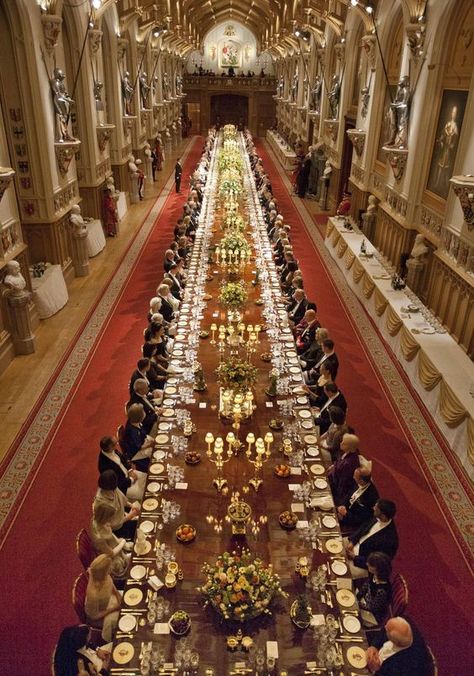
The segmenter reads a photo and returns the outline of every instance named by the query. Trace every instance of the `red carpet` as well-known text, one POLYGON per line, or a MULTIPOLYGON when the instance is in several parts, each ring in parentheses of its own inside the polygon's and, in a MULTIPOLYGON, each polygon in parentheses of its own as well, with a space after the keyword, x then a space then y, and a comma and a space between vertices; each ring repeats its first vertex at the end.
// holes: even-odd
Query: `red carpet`
MULTIPOLYGON (((397 522, 400 538, 400 546, 394 568, 406 577, 410 592, 408 612, 419 626, 437 658, 441 675, 456 676, 472 674, 474 661, 474 644, 471 638, 473 629, 472 610, 474 606, 473 579, 450 530, 410 447, 411 440, 398 420, 392 404, 383 389, 357 332, 350 322, 329 275, 309 236, 286 188, 261 141, 257 144, 279 205, 278 209, 292 226, 292 243, 303 273, 305 288, 310 300, 316 301, 322 325, 328 328, 335 342, 340 364, 338 382, 349 403, 349 421, 361 439, 361 448, 365 456, 374 460, 374 480, 381 495, 395 500, 398 508, 397 522)), ((317 223, 327 218, 322 214, 317 223)))
MULTIPOLYGON (((0 672, 6 676, 48 676, 51 651, 62 627, 77 620, 70 601, 73 579, 82 571, 75 552, 75 534, 89 522, 91 503, 97 479, 96 464, 98 440, 103 434, 112 433, 122 420, 128 380, 139 352, 149 299, 162 274, 162 258, 184 198, 171 194, 115 308, 65 412, 56 434, 22 504, 18 508, 14 525, 0 553, 0 569, 3 573, 0 618, 2 633, 0 672)), ((472 579, 410 447, 410 441, 405 434, 350 322, 277 172, 260 146, 282 212, 293 227, 293 243, 302 267, 309 295, 317 300, 323 322, 334 336, 341 365, 340 385, 349 400, 350 420, 362 438, 364 455, 375 459, 375 479, 381 493, 396 500, 399 510, 398 524, 402 543, 395 567, 406 575, 411 590, 409 611, 422 629, 439 661, 441 676, 467 676, 474 661, 471 635, 472 579)), ((185 164, 183 185, 198 158, 201 146, 198 141, 185 164)))
POLYGON ((195 143, 184 165, 182 196, 171 192, 135 267, 85 370, 42 463, 16 516, 16 520, 0 553, 0 567, 3 577, 2 582, 0 672, 6 676, 46 676, 50 674, 50 656, 62 627, 77 621, 71 602, 72 583, 82 569, 75 551, 76 533, 90 521, 92 499, 96 489, 98 441, 103 434, 115 434, 117 425, 122 422, 129 378, 140 353, 149 300, 163 274, 162 262, 177 218, 181 216, 190 174, 200 157, 202 144, 199 138, 195 143))

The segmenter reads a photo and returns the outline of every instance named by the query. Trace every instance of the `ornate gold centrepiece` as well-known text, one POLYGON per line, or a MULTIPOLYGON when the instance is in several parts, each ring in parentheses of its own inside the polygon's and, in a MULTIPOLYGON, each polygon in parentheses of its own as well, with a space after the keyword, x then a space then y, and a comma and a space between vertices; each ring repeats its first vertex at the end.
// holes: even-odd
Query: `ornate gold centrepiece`
POLYGON ((233 492, 227 512, 227 516, 232 524, 232 535, 242 535, 246 534, 246 530, 247 524, 251 517, 252 513, 250 505, 241 499, 239 492, 233 492))
POLYGON ((271 456, 271 447, 274 438, 271 432, 268 432, 263 439, 258 437, 256 440, 254 433, 249 433, 246 438, 247 445, 246 455, 249 462, 254 465, 255 471, 254 477, 249 480, 249 484, 253 487, 255 491, 258 491, 260 486, 263 482, 260 473, 263 467, 264 463, 268 461, 271 456), (255 456, 252 460, 252 447, 255 442, 255 456))
POLYGON ((230 460, 233 454, 233 450, 230 442, 228 440, 228 447, 226 453, 224 450, 224 440, 220 437, 214 438, 213 434, 209 432, 205 437, 205 441, 208 446, 206 453, 207 456, 210 461, 215 464, 217 471, 217 475, 213 482, 218 491, 222 491, 223 487, 227 485, 227 480, 222 475, 222 471, 224 464, 230 460), (214 448, 212 448, 212 444, 214 444, 214 448))

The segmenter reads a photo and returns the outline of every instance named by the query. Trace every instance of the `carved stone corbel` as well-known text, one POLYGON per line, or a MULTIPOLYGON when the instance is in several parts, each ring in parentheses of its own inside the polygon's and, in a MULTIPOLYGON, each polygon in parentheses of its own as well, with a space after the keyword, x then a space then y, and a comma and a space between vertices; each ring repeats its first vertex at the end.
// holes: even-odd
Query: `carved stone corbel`
POLYGON ((61 31, 62 17, 54 14, 44 13, 46 14, 41 14, 41 23, 43 31, 45 49, 50 56, 57 45, 61 31))
POLYGON ((111 124, 102 124, 96 126, 96 131, 99 150, 102 152, 104 152, 111 137, 112 132, 115 128, 115 125, 111 124))
POLYGON ((326 119, 324 122, 324 128, 325 134, 329 136, 335 144, 337 140, 339 128, 339 121, 337 120, 326 119))
POLYGON ((339 42, 334 45, 334 49, 336 57, 337 60, 342 64, 344 64, 345 58, 346 45, 345 42, 339 42))
POLYGON ((393 174, 396 181, 400 181, 403 176, 406 166, 408 154, 408 149, 404 148, 395 148, 384 146, 383 149, 387 156, 388 161, 392 169, 393 174))
POLYGON ((326 53, 326 49, 322 47, 321 47, 316 50, 319 63, 320 63, 322 68, 324 69, 325 65, 326 53))
POLYGON ((137 116, 123 116, 122 119, 124 136, 129 137, 132 129, 136 120, 137 120, 137 116))
POLYGON ((346 132, 349 139, 353 146, 358 157, 362 155, 365 146, 366 134, 366 130, 356 129, 350 129, 346 132))
POLYGON ((453 187, 454 192, 458 198, 463 212, 464 220, 470 231, 474 228, 474 176, 470 175, 459 175, 451 177, 450 182, 453 187))
POLYGON ((9 186, 16 172, 10 167, 0 167, 0 203, 2 199, 5 192, 9 186))
POLYGON ((423 16, 422 19, 415 23, 411 23, 406 26, 406 31, 409 49, 413 58, 416 59, 423 55, 423 50, 425 41, 426 29, 426 25, 423 16))
POLYGON ((56 157, 59 170, 61 175, 66 177, 71 161, 78 152, 82 141, 76 140, 71 141, 57 142, 54 144, 56 157))
POLYGON ((128 39, 124 38, 118 38, 117 41, 117 56, 119 61, 122 61, 124 59, 129 43, 128 39))
POLYGON ((361 39, 361 44, 366 54, 369 66, 372 72, 376 70, 376 63, 377 45, 376 38, 375 34, 366 34, 361 39))
POLYGON ((103 31, 94 28, 89 30, 88 38, 89 40, 89 47, 91 56, 96 55, 99 50, 101 46, 103 31))

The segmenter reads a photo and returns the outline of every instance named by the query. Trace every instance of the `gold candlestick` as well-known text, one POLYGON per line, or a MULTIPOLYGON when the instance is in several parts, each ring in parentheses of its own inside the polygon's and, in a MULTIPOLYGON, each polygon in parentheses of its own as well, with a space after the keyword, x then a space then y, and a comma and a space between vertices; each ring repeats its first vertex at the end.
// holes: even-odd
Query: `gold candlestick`
MULTIPOLYGON (((214 448, 212 451, 211 446, 212 442, 208 445, 208 450, 206 454, 209 460, 216 466, 217 472, 217 477, 213 480, 213 484, 220 492, 227 484, 227 480, 222 475, 223 465, 229 461, 232 455, 232 451, 227 450, 227 457, 224 457, 224 440, 220 437, 216 437, 214 444, 214 448)), ((212 432, 206 435, 206 440, 212 436, 212 432)))
POLYGON ((210 327, 212 334, 210 342, 211 345, 216 345, 215 334, 215 333, 217 330, 217 325, 216 323, 212 323, 210 327))
POLYGON ((255 443, 255 452, 256 454, 254 459, 251 458, 250 444, 248 449, 246 452, 246 456, 250 463, 254 465, 255 471, 254 477, 249 480, 249 484, 253 487, 255 491, 258 491, 260 486, 263 482, 263 479, 259 476, 264 463, 269 459, 271 454, 270 450, 271 442, 268 442, 267 451, 265 448, 265 443, 262 438, 258 438, 255 443))

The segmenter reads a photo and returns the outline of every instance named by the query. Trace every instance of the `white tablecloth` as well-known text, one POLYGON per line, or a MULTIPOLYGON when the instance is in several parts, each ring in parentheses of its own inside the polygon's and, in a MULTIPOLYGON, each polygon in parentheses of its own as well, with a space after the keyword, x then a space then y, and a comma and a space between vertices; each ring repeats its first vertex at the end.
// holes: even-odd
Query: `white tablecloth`
POLYGON ((61 265, 53 265, 47 269, 42 277, 32 279, 33 297, 40 319, 48 318, 58 312, 68 301, 68 293, 63 274, 61 265))
MULTIPOLYGON (((335 218, 329 219, 326 237, 326 246, 346 278, 348 284, 368 311, 384 338, 390 346, 413 385, 433 417, 436 424, 470 476, 474 478, 474 400, 470 393, 474 385, 474 364, 452 337, 447 333, 435 333, 420 312, 410 313, 402 310, 411 304, 411 300, 404 291, 392 290, 390 277, 376 258, 360 258, 360 247, 365 235, 344 230, 342 219, 335 218), (466 415, 460 415, 458 424, 446 424, 447 414, 446 400, 452 404, 449 409, 455 411, 464 411, 466 415), (426 375, 420 380, 420 369, 433 374, 432 382, 427 386, 426 375)), ((365 239, 368 254, 375 248, 365 239)))
POLYGON ((126 213, 128 208, 127 203, 126 196, 125 192, 120 192, 119 201, 118 199, 117 206, 118 218, 120 222, 124 216, 126 213))
POLYGON ((87 223, 88 228, 87 245, 88 255, 90 258, 95 256, 103 250, 106 244, 105 238, 101 221, 99 219, 95 219, 87 223))
POLYGON ((280 162, 286 171, 293 171, 296 163, 296 155, 286 144, 277 133, 271 130, 267 130, 266 138, 272 149, 277 156, 280 162))

